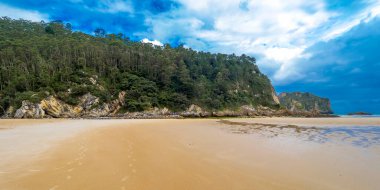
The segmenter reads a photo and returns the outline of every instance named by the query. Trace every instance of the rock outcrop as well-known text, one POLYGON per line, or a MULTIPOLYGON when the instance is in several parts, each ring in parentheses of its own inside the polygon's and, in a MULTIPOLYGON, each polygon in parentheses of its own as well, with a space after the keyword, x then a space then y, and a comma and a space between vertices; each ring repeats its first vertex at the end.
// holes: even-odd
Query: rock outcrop
POLYGON ((274 88, 272 86, 272 96, 273 100, 276 104, 280 104, 280 101, 274 88))
POLYGON ((88 111, 99 103, 99 98, 94 96, 90 93, 88 93, 84 95, 80 98, 80 102, 78 106, 82 108, 84 111, 88 111))
POLYGON ((120 109, 124 104, 125 92, 119 92, 118 98, 108 103, 104 103, 100 105, 99 98, 88 93, 79 98, 79 104, 75 106, 69 105, 53 96, 49 96, 48 98, 44 99, 38 104, 33 104, 33 108, 29 103, 24 105, 16 112, 15 117, 19 118, 32 117, 32 115, 39 116, 35 118, 43 118, 46 114, 46 117, 63 118, 93 117, 106 117, 115 115, 120 109), (40 114, 43 112, 43 115, 40 114))
POLYGON ((210 116, 210 113, 206 111, 205 111, 200 107, 197 105, 193 104, 189 106, 189 108, 185 111, 180 113, 181 116, 186 117, 205 117, 210 116))
MULTIPOLYGON (((124 113, 119 113, 119 111, 124 105, 126 93, 123 91, 119 93, 117 98, 109 102, 101 103, 99 98, 89 93, 79 97, 79 103, 76 105, 70 105, 58 99, 54 95, 44 99, 39 103, 32 103, 28 101, 23 101, 21 106, 14 114, 14 110, 11 106, 6 112, 5 117, 24 118, 47 118, 51 117, 56 118, 113 118, 169 118, 192 117, 235 117, 286 116, 309 117, 315 117, 319 116, 323 113, 331 111, 328 100, 323 99, 312 95, 306 95, 306 99, 303 94, 296 94, 297 99, 295 98, 289 98, 288 94, 280 94, 280 100, 282 101, 286 100, 286 105, 288 109, 274 109, 260 105, 256 106, 248 105, 244 105, 235 109, 229 109, 214 111, 207 110, 197 105, 193 104, 185 111, 177 113, 171 111, 167 108, 160 108, 154 107, 148 110, 142 112, 124 113)), ((274 100, 278 96, 273 95, 274 100)))
POLYGON ((282 110, 278 110, 272 109, 268 107, 262 106, 260 105, 255 107, 250 105, 245 105, 233 110, 229 109, 226 109, 217 111, 209 112, 196 105, 191 105, 187 110, 187 111, 180 113, 181 116, 186 117, 245 117, 266 116, 280 116, 281 113, 282 115, 282 110))
POLYGON ((75 106, 66 103, 60 100, 53 96, 44 99, 39 103, 32 103, 28 101, 23 101, 21 107, 12 115, 13 112, 11 107, 9 108, 4 117, 25 118, 46 118, 50 117, 57 118, 68 118, 91 117, 103 117, 114 116, 120 109, 124 104, 125 92, 119 92, 118 98, 108 103, 104 103, 101 105, 99 105, 99 98, 89 93, 84 95, 79 98, 79 104, 75 106))
POLYGON ((13 106, 11 106, 9 107, 5 110, 4 116, 3 114, 2 118, 12 118, 14 116, 15 110, 13 106))
POLYGON ((22 105, 15 113, 14 118, 20 118, 18 119, 25 118, 36 118, 36 119, 45 117, 45 111, 42 109, 40 104, 35 104, 28 101, 24 101, 23 100, 22 105))
POLYGON ((40 105, 43 110, 50 116, 56 118, 72 118, 79 117, 81 112, 83 111, 83 107, 77 106, 72 106, 67 104, 62 101, 57 99, 53 96, 51 96, 41 101, 40 105))
POLYGON ((370 116, 374 114, 367 112, 351 112, 353 113, 349 113, 346 115, 357 116, 370 116))
POLYGON ((281 93, 279 96, 281 105, 287 109, 292 112, 309 112, 314 113, 312 112, 323 114, 331 114, 333 113, 331 108, 330 101, 329 99, 316 96, 310 93, 304 93, 297 92, 293 93, 281 93))
MULTIPOLYGON (((106 117, 111 116, 109 117, 115 116, 124 104, 125 97, 126 93, 123 91, 118 94, 118 98, 114 100, 109 103, 104 103, 101 105, 88 111, 84 115, 84 116, 91 117, 106 117)), ((91 106, 97 105, 98 104, 98 100, 95 100, 94 98, 90 98, 93 99, 91 106)))

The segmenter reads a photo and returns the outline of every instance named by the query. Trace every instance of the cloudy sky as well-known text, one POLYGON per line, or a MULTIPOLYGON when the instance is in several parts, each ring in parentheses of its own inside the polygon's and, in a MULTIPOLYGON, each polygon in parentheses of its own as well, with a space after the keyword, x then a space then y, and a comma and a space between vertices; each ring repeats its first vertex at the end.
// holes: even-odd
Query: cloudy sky
POLYGON ((0 0, 0 16, 6 16, 17 19, 22 18, 34 21, 46 21, 59 20, 72 23, 73 29, 91 33, 97 27, 105 28, 108 32, 123 33, 135 40, 151 41, 157 44, 168 43, 174 45, 183 44, 196 50, 226 53, 244 54, 255 56, 262 71, 269 76, 278 92, 291 91, 306 91, 332 99, 333 110, 338 113, 345 113, 355 111, 366 111, 380 114, 380 0, 294 0, 285 2, 281 0, 122 0, 0 0))

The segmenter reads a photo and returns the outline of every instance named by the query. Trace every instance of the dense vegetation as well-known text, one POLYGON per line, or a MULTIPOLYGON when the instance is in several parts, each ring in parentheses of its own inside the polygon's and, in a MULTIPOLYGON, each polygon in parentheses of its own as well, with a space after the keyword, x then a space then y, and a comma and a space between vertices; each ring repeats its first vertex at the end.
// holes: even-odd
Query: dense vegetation
POLYGON ((94 36, 79 32, 72 32, 70 24, 65 24, 61 22, 39 23, 22 20, 14 20, 4 17, 0 21, 0 91, 0 113, 11 105, 16 107, 20 106, 22 99, 37 102, 51 94, 70 104, 76 104, 79 96, 89 92, 101 98, 102 101, 111 101, 121 91, 127 91, 124 110, 133 111, 140 111, 154 106, 159 107, 167 107, 175 111, 185 109, 191 104, 196 104, 210 110, 217 110, 227 108, 234 108, 246 104, 255 105, 276 106, 271 95, 272 91, 270 82, 266 76, 261 74, 252 57, 198 52, 181 46, 173 48, 168 45, 160 47, 133 41, 121 34, 107 34, 101 29, 96 30, 94 36), (94 85, 91 79, 96 79, 98 84, 94 85))
POLYGON ((306 93, 295 92, 291 93, 280 93, 279 98, 281 105, 288 109, 292 111, 318 111, 321 113, 328 114, 332 114, 333 112, 331 109, 330 100, 327 98, 322 98, 314 95, 310 93, 306 93))

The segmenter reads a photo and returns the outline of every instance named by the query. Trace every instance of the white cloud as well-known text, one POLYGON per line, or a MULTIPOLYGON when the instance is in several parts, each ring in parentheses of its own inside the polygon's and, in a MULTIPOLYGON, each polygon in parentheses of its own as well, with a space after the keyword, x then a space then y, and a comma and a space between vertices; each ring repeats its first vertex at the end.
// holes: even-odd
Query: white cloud
POLYGON ((188 46, 198 50, 203 50, 215 52, 257 55, 261 55, 261 60, 259 59, 258 63, 262 68, 274 70, 277 76, 271 78, 281 78, 293 76, 296 71, 292 71, 288 68, 293 60, 302 56, 303 50, 311 43, 309 39, 314 39, 314 29, 321 27, 335 14, 325 10, 325 4, 319 0, 295 0, 290 3, 285 3, 281 0, 254 0, 246 1, 244 10, 241 7, 241 2, 234 0, 225 0, 221 2, 218 0, 205 0, 196 3, 192 0, 177 0, 185 6, 179 10, 153 18, 149 18, 146 25, 151 25, 153 37, 162 41, 170 41, 171 37, 180 36, 182 41, 188 46), (308 6, 308 10, 304 9, 308 6))
POLYGON ((230 53, 254 55, 258 57, 258 63, 261 69, 268 71, 272 80, 276 83, 282 83, 286 81, 301 80, 307 76, 306 69, 313 67, 307 62, 297 62, 301 58, 305 60, 313 55, 306 54, 304 50, 319 42, 340 36, 361 22, 367 22, 380 14, 380 0, 368 0, 369 7, 355 14, 348 15, 326 8, 329 1, 313 0, 294 0, 287 2, 280 0, 247 0, 241 1, 235 0, 204 0, 200 1, 188 0, 176 0, 184 6, 170 12, 148 17, 145 24, 151 28, 151 37, 166 42, 180 39, 185 45, 197 50, 225 53, 230 53), (245 7, 242 8, 242 1, 245 7))
POLYGON ((163 46, 163 43, 159 42, 161 41, 155 40, 152 41, 146 38, 144 38, 144 39, 140 41, 143 43, 149 43, 156 46, 163 46))
POLYGON ((22 19, 34 21, 38 22, 42 20, 47 21, 48 21, 48 16, 37 11, 33 11, 16 8, 3 4, 0 3, 0 16, 6 16, 15 19, 22 19))
POLYGON ((274 60, 280 62, 284 62, 293 60, 296 58, 300 58, 304 50, 303 48, 283 48, 275 47, 273 48, 268 48, 264 53, 264 54, 266 57, 266 58, 274 60))
POLYGON ((348 19, 343 21, 343 22, 333 25, 330 30, 328 30, 326 34, 322 37, 322 40, 327 41, 338 37, 347 32, 354 27, 358 25, 362 22, 368 22, 379 15, 380 15, 380 1, 378 0, 377 0, 365 9, 354 15, 350 15, 348 19))

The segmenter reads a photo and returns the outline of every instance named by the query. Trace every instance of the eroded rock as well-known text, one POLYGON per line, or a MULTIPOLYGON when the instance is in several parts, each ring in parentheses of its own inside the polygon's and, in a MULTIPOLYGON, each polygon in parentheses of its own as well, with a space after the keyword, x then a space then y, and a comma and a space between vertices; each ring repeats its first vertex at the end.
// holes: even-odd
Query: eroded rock
POLYGON ((36 118, 34 119, 44 118, 45 114, 45 111, 41 108, 40 104, 38 104, 32 103, 28 101, 24 101, 23 100, 22 105, 15 113, 14 118, 20 118, 18 119, 25 118, 36 118))
POLYGON ((49 115, 56 118, 72 118, 79 117, 82 111, 83 111, 83 107, 77 106, 72 106, 67 104, 62 101, 57 99, 53 96, 51 96, 41 101, 40 105, 43 110, 49 115))
POLYGON ((86 111, 90 110, 93 106, 96 106, 99 102, 99 98, 95 96, 94 96, 90 93, 88 93, 84 95, 80 98, 80 102, 78 106, 81 107, 82 107, 83 110, 86 111))
POLYGON ((179 114, 182 116, 185 117, 207 117, 212 115, 208 112, 204 110, 199 106, 194 104, 193 104, 191 105, 190 105, 188 109, 185 111, 179 114))

